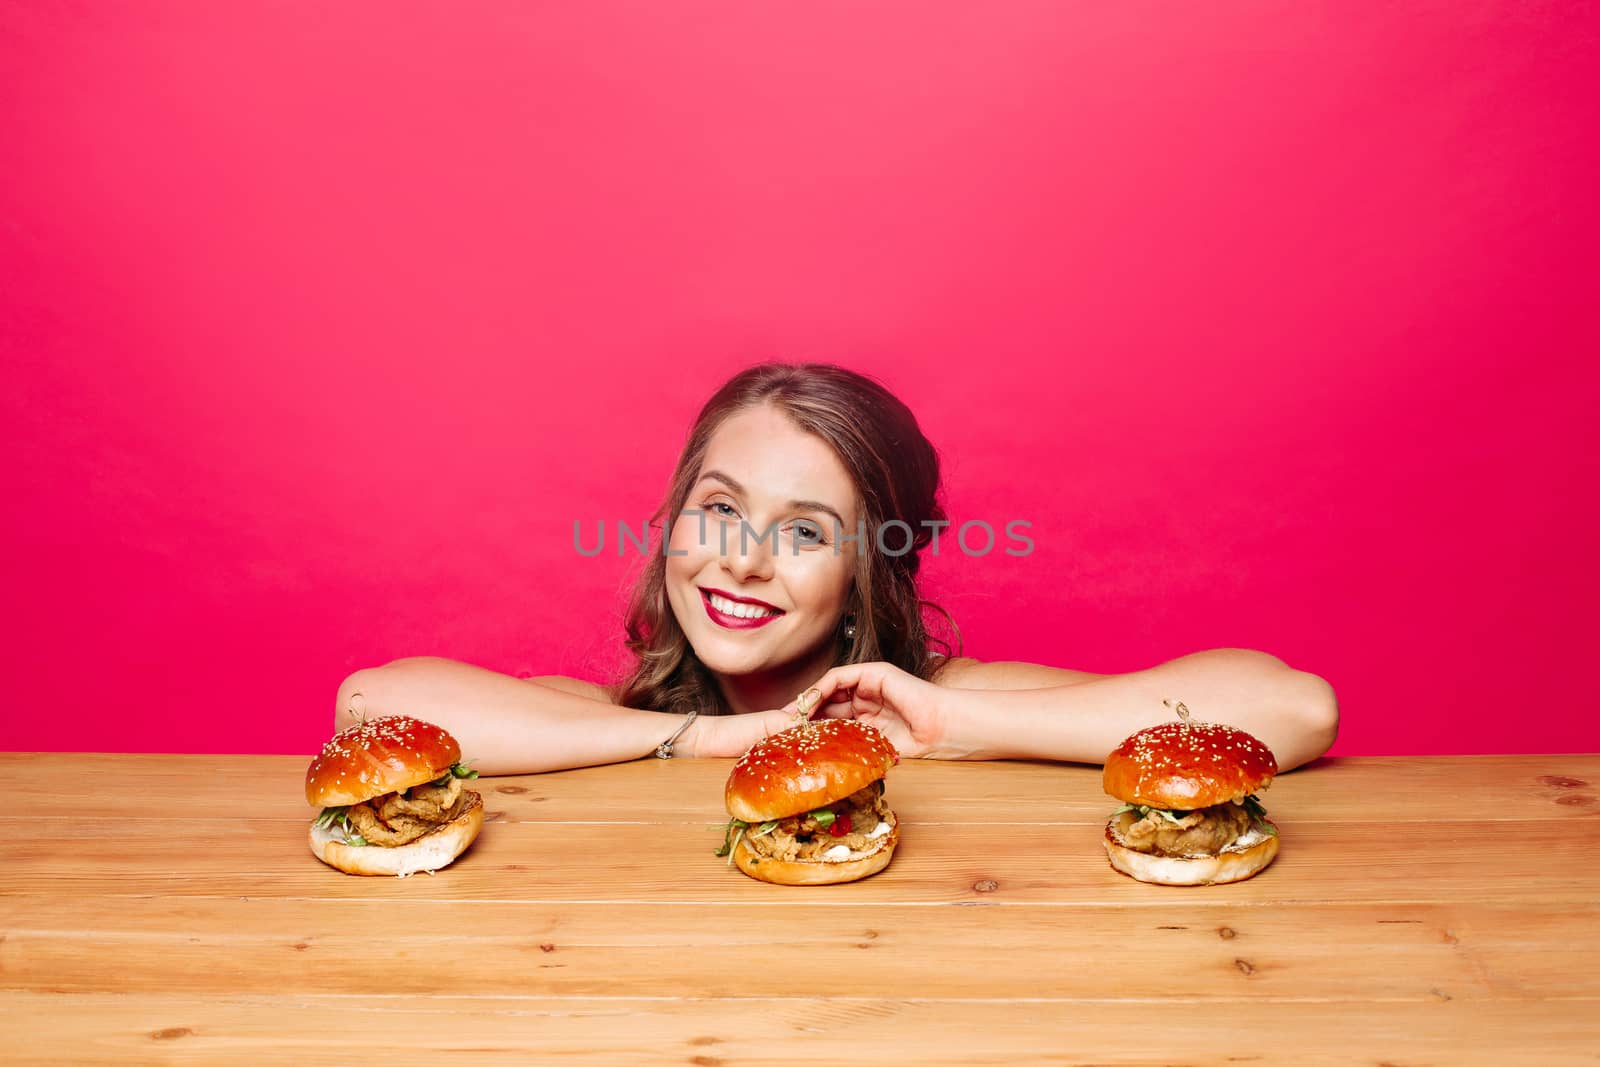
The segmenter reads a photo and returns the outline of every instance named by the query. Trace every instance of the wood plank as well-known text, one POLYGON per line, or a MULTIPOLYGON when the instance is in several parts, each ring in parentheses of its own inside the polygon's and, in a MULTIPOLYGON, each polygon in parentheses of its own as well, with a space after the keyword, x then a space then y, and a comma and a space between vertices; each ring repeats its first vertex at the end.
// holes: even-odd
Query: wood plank
POLYGON ((843 886, 777 887, 749 879, 712 855, 722 835, 714 825, 654 824, 491 823, 471 850, 435 878, 379 879, 344 876, 318 863, 307 848, 302 825, 242 819, 92 821, 55 816, 8 823, 0 895, 56 893, 88 897, 147 895, 395 900, 408 899, 641 902, 671 907, 709 902, 785 907, 794 903, 1047 904, 1074 906, 1090 903, 1162 908, 1195 902, 1234 905, 1331 902, 1594 902, 1600 889, 1600 849, 1596 849, 1597 820, 1411 824, 1282 822, 1283 849, 1273 865, 1254 879, 1233 885, 1199 888, 1154 887, 1115 873, 1106 862, 1098 826, 919 825, 907 819, 895 861, 879 876, 843 886))
POLYGON ((28 786, 0 819, 0 1045, 26 1062, 129 1060, 288 1062, 334 1054, 476 1050, 473 1061, 818 1062, 1186 1062, 1595 1063, 1600 886, 1598 756, 1334 761, 1280 779, 1267 797, 1284 830, 1284 854, 1263 876, 1236 886, 1181 890, 1139 884, 1110 871, 1098 842, 1107 809, 1096 768, 1047 765, 907 763, 892 773, 891 795, 906 824, 905 844, 888 872, 856 885, 795 890, 751 881, 714 859, 726 761, 655 761, 485 782, 493 820, 475 849, 436 878, 355 879, 324 869, 306 850, 301 757, 68 756, 0 758, 28 786))
POLYGON ((1297 905, 1224 909, 1175 903, 1171 908, 951 908, 931 923, 927 908, 791 904, 777 917, 770 910, 716 906, 667 910, 637 905, 527 904, 333 901, 121 899, 85 903, 53 897, 9 898, 0 955, 0 989, 87 993, 138 992, 260 994, 280 992, 289 973, 296 993, 457 995, 779 997, 802 991, 864 999, 909 989, 929 998, 1208 1002, 1522 1000, 1600 997, 1600 905, 1297 905))
POLYGON ((1492 1067, 1521 1062, 1551 1067, 1597 1063, 1593 1001, 1381 1003, 1362 1005, 1311 1003, 1277 1006, 1261 1017, 1210 1011, 1174 1012, 1153 1026, 1150 1004, 964 1001, 894 998, 867 1000, 795 998, 771 1000, 386 997, 115 995, 0 993, 0 1040, 19 1064, 77 1064, 116 1062, 296 1064, 351 1060, 406 1063, 453 1054, 482 1065, 536 1062, 791 1066, 796 1063, 973 1064, 1180 1064, 1197 1067, 1249 1064, 1443 1064, 1492 1067))
MULTIPOLYGON (((1489 821, 1600 816, 1600 755, 1333 759, 1279 777, 1265 795, 1270 810, 1303 822, 1478 820, 1489 821)), ((84 818, 188 818, 196 810, 248 811, 250 817, 298 821, 314 813, 304 802, 303 781, 307 758, 292 756, 234 756, 2 753, 0 773, 27 777, 31 787, 11 797, 0 819, 30 819, 72 809, 84 818)), ((647 760, 604 767, 480 780, 489 807, 513 821, 616 821, 697 822, 722 812, 722 789, 731 760, 647 760)), ((989 823, 1032 822, 1087 824, 1102 822, 1114 804, 1101 790, 1099 769, 1078 765, 905 761, 889 775, 895 805, 925 822, 989 823)))

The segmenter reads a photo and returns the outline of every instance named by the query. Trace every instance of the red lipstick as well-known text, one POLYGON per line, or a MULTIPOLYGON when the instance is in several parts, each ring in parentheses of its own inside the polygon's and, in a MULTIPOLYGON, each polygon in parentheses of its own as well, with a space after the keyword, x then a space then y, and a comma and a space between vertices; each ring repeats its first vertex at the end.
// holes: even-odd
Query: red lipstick
POLYGON ((716 624, 726 629, 741 630, 757 629, 780 618, 783 613, 769 604, 752 598, 738 597, 719 590, 702 589, 700 591, 707 615, 716 624), (743 618, 725 613, 714 606, 711 599, 711 593, 737 603, 754 605, 772 613, 761 617, 753 618, 743 618))

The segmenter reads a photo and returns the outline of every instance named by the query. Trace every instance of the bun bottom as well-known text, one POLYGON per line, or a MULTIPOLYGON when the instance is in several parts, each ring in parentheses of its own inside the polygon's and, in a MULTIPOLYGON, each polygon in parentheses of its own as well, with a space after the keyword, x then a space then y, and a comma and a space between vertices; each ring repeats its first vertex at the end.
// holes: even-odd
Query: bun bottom
POLYGON ((468 802, 462 813, 449 823, 406 845, 390 847, 372 845, 360 846, 346 844, 331 828, 310 827, 310 850, 323 862, 347 874, 373 876, 405 876, 424 871, 433 871, 447 866, 473 842, 480 832, 484 819, 484 811, 480 793, 465 791, 468 802))
POLYGON ((1184 886, 1230 883, 1250 878, 1270 864, 1278 852, 1279 840, 1275 835, 1266 836, 1256 844, 1238 851, 1224 851, 1214 856, 1192 857, 1169 857, 1140 852, 1122 845, 1116 838, 1113 821, 1107 824, 1104 843, 1111 866, 1120 872, 1147 883, 1184 886))
POLYGON ((734 861, 742 872, 758 880, 781 885, 819 885, 843 883, 862 879, 877 873, 888 866, 898 842, 898 820, 895 820, 878 850, 866 856, 851 860, 833 862, 823 861, 781 860, 761 855, 753 850, 742 837, 733 854, 734 861))

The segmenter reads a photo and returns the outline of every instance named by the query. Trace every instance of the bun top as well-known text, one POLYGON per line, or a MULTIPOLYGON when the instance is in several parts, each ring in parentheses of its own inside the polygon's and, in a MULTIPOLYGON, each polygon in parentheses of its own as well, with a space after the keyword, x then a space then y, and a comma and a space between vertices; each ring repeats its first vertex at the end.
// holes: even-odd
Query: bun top
POLYGON ((325 744, 308 769, 305 788, 308 802, 318 807, 350 805, 437 779, 461 758, 459 746, 450 733, 432 724, 405 716, 384 716, 370 719, 342 731, 325 744))
POLYGON ((1103 775, 1104 791, 1123 802, 1168 809, 1189 810, 1229 802, 1266 788, 1278 771, 1276 759, 1266 745, 1243 730, 1217 723, 1183 721, 1165 723, 1135 732, 1107 757, 1103 775))
POLYGON ((845 798, 884 776, 899 761, 895 749, 877 729, 852 720, 828 719, 816 722, 804 722, 757 742, 734 764, 725 788, 726 809, 736 818, 753 823, 783 818, 810 811, 845 798))

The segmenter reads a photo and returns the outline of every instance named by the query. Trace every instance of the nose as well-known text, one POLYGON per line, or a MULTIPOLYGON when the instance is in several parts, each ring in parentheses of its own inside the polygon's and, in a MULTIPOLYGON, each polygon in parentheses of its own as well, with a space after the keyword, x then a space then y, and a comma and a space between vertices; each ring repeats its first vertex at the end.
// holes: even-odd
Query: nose
POLYGON ((742 538, 730 531, 726 552, 722 556, 721 565, 725 572, 738 582, 769 580, 774 572, 773 552, 774 539, 770 537, 762 539, 749 532, 742 538))

